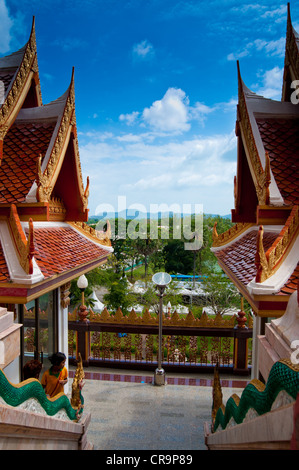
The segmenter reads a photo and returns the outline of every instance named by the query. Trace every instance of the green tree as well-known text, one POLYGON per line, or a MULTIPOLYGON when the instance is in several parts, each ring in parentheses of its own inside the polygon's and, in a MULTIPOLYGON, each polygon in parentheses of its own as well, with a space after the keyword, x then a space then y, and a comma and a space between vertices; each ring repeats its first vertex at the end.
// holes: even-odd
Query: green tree
POLYGON ((168 241, 163 248, 163 253, 165 261, 165 271, 171 274, 181 273, 182 274, 191 274, 193 270, 193 263, 194 259, 193 254, 191 250, 185 250, 184 245, 184 241, 174 239, 168 241))
POLYGON ((202 284, 206 294, 205 301, 205 306, 211 308, 215 314, 224 314, 233 307, 238 308, 240 307, 240 296, 238 291, 234 284, 223 274, 216 274, 212 273, 208 276, 204 277, 202 284))
POLYGON ((123 277, 118 273, 111 271, 110 273, 109 280, 107 283, 109 286, 109 292, 104 295, 104 300, 107 305, 108 310, 110 309, 115 311, 120 307, 124 315, 128 314, 129 310, 132 306, 134 302, 134 297, 129 293, 128 288, 128 283, 126 277, 123 277))
POLYGON ((158 239, 151 239, 149 234, 148 232, 144 238, 138 238, 136 241, 136 249, 138 254, 142 257, 143 257, 145 269, 145 282, 147 286, 147 279, 148 271, 149 259, 150 255, 151 255, 157 252, 160 246, 160 240, 158 239))

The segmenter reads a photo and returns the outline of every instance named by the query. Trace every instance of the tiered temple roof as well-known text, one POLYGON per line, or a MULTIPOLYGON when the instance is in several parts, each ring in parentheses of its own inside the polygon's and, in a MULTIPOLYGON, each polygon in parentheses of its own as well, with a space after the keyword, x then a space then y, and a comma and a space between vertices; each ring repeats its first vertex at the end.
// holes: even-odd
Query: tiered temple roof
POLYGON ((299 79, 299 36, 293 28, 289 9, 287 31, 285 65, 282 96, 282 101, 277 101, 265 98, 254 93, 246 86, 242 79, 239 64, 238 69, 239 96, 237 112, 236 133, 238 141, 237 173, 234 187, 235 207, 232 211, 232 221, 237 224, 228 232, 218 235, 215 226, 213 250, 220 265, 250 303, 255 313, 265 317, 279 316, 283 314, 290 296, 296 290, 299 277, 299 138, 299 105, 292 103, 293 81, 299 79))
POLYGON ((64 284, 106 261, 112 250, 108 233, 99 233, 87 226, 89 182, 83 184, 78 145, 75 110, 74 69, 71 76, 70 84, 63 96, 48 104, 42 104, 36 48, 34 20, 28 42, 23 48, 9 56, 0 58, 0 79, 4 84, 4 99, 0 109, 0 262, 1 269, 0 286, 0 303, 24 303, 42 293, 64 284))

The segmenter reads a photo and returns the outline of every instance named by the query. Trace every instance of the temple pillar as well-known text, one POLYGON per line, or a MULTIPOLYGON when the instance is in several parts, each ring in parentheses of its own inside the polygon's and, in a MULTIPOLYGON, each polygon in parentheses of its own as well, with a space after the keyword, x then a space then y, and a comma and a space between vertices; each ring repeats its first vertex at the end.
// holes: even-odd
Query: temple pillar
POLYGON ((261 334, 261 317, 257 316, 254 316, 253 325, 252 346, 252 363, 251 376, 251 380, 255 379, 259 379, 259 348, 258 350, 259 343, 258 338, 261 334))
MULTIPOLYGON (((19 357, 21 352, 20 343, 20 329, 22 325, 18 323, 14 323, 14 312, 8 312, 6 308, 0 307, 0 368, 4 369, 10 364, 18 357, 19 357)), ((14 377, 10 377, 8 373, 9 380, 14 381, 17 379, 14 377)))

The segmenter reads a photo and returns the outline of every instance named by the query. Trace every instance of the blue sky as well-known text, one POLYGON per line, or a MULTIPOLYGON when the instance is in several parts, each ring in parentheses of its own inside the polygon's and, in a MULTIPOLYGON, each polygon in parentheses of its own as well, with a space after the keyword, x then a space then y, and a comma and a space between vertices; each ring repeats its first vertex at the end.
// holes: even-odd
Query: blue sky
MULTIPOLYGON (((235 129, 237 94, 237 72, 236 59, 240 61, 241 73, 246 85, 254 91, 272 99, 280 99, 286 30, 287 4, 278 1, 246 2, 231 0, 220 1, 182 0, 50 0, 46 2, 34 0, 0 0, 0 56, 7 55, 23 46, 29 35, 33 14, 36 18, 36 30, 39 65, 43 102, 50 102, 64 93, 70 82, 72 67, 75 67, 76 112, 81 162, 84 180, 90 176, 90 216, 105 205, 118 211, 120 200, 130 208, 140 205, 149 211, 154 204, 192 208, 201 204, 205 213, 229 214, 233 206, 233 185, 237 155, 235 129)), ((299 30, 299 4, 291 1, 292 24, 299 30)))

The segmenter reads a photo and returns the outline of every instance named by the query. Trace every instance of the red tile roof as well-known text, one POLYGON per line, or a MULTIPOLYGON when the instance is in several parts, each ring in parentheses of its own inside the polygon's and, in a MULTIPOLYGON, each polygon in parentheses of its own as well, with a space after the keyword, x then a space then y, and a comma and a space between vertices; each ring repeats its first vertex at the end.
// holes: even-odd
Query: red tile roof
MULTIPOLYGON (((254 279, 256 274, 255 258, 258 228, 256 229, 244 235, 245 236, 229 246, 218 251, 214 252, 217 258, 231 273, 233 277, 239 281, 245 286, 253 279, 254 279)), ((277 294, 280 295, 289 295, 296 291, 299 278, 299 262, 291 276, 277 294)), ((267 251, 276 239, 279 233, 269 232, 266 231, 266 227, 264 227, 263 243, 265 252, 267 251)))
POLYGON ((277 185, 286 204, 299 204, 299 119, 268 119, 258 119, 256 120, 265 150, 269 153, 271 168, 277 185))
POLYGON ((286 284, 283 286, 279 292, 279 294, 283 294, 288 295, 292 294, 293 292, 297 290, 297 288, 299 280, 299 263, 298 263, 293 273, 290 277, 286 284))
POLYGON ((14 124, 10 129, 4 139, 3 158, 0 168, 0 203, 15 203, 24 201, 36 177, 36 169, 37 159, 41 153, 44 156, 48 148, 55 125, 55 123, 43 122, 45 123, 22 123, 14 124))
POLYGON ((3 251, 1 244, 0 245, 0 282, 8 282, 10 279, 10 277, 3 251))
MULTIPOLYGON (((58 227, 38 228, 34 227, 34 237, 35 253, 34 257, 45 278, 51 277, 56 274, 60 274, 84 265, 91 262, 107 256, 108 250, 88 240, 70 227, 64 226, 56 226, 58 227)), ((28 230, 25 230, 26 235, 28 235, 28 230)))
POLYGON ((0 73, 0 79, 4 84, 5 92, 7 92, 7 90, 10 84, 12 79, 15 74, 15 71, 11 71, 4 73, 5 72, 0 73))
MULTIPOLYGON (((247 285, 253 278, 254 280, 256 274, 255 257, 257 242, 258 229, 249 232, 232 244, 214 253, 219 261, 225 265, 235 278, 239 280, 242 284, 247 285)), ((270 247, 277 237, 278 233, 268 232, 265 229, 263 238, 264 250, 266 251, 270 247)))

